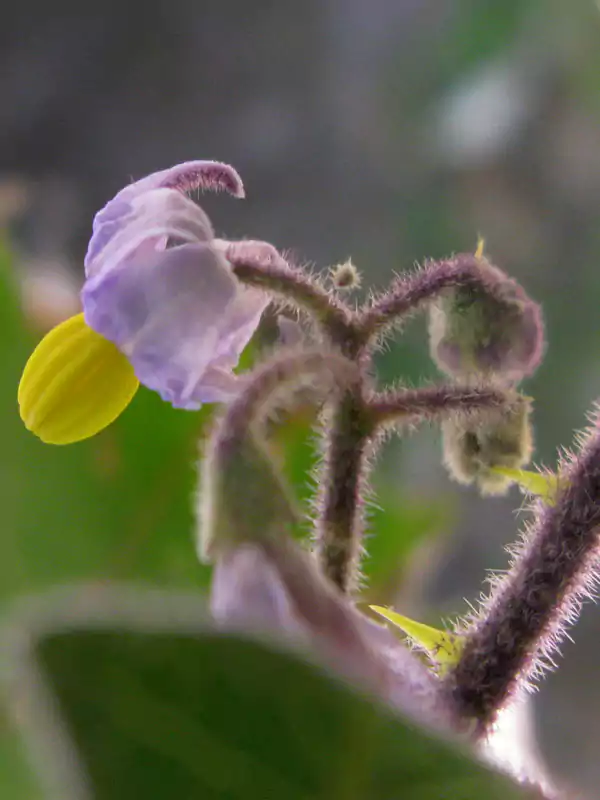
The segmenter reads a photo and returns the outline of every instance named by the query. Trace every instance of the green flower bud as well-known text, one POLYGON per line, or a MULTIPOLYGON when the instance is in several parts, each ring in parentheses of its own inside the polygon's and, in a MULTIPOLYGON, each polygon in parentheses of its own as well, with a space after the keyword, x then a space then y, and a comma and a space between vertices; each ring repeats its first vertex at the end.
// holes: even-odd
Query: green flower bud
POLYGON ((519 284, 482 258, 478 260, 480 282, 467 281, 446 290, 430 308, 430 343, 432 356, 441 370, 452 376, 463 378, 475 375, 490 377, 495 376, 511 381, 517 381, 532 373, 539 365, 544 347, 543 324, 539 306, 530 299, 519 284))
POLYGON ((513 478, 503 473, 498 468, 520 469, 528 463, 531 457, 533 444, 530 419, 531 411, 531 399, 523 396, 518 396, 516 403, 507 409, 490 411, 480 415, 467 417, 452 417, 442 423, 444 459, 451 476, 461 484, 477 483, 483 495, 495 495, 504 494, 513 482, 513 478))

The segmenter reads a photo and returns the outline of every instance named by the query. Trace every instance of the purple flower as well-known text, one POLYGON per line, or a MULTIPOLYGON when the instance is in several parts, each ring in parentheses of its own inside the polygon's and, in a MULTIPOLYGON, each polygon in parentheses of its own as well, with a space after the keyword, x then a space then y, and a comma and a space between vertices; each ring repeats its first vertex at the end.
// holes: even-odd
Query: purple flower
POLYGON ((233 168, 214 162, 192 161, 151 175, 123 189, 96 215, 85 261, 86 279, 82 292, 85 320, 92 329, 117 345, 130 361, 138 380, 176 407, 198 409, 203 403, 229 400, 237 391, 239 380, 232 372, 242 351, 255 331, 269 299, 263 292, 243 286, 236 278, 224 254, 225 247, 216 241, 208 216, 185 194, 195 189, 225 190, 237 197, 244 197, 242 182, 233 168))

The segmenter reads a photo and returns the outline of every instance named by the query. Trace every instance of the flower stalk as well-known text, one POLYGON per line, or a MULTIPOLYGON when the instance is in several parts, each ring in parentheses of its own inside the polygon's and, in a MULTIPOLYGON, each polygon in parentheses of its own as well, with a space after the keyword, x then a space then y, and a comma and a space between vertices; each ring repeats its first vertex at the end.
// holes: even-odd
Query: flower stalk
POLYGON ((452 384, 443 384, 436 386, 427 386, 414 389, 401 388, 373 393, 368 402, 368 408, 372 423, 376 428, 392 426, 398 424, 413 424, 427 421, 432 422, 442 420, 450 416, 460 415, 467 416, 483 411, 510 407, 514 401, 514 392, 492 386, 476 386, 452 384))
POLYGON ((305 271, 290 265, 273 246, 264 242, 250 241, 222 242, 227 260, 232 266, 235 275, 242 283, 271 292, 295 308, 308 313, 326 335, 330 342, 345 351, 350 347, 349 343, 355 341, 356 333, 351 311, 346 304, 305 271))
POLYGON ((386 330, 400 323, 426 303, 431 311, 432 355, 442 370, 451 375, 494 374, 517 381, 536 370, 543 354, 544 338, 541 310, 527 295, 520 285, 482 257, 478 252, 474 254, 461 254, 449 259, 430 261, 413 273, 398 277, 387 291, 359 312, 359 325, 364 339, 374 344, 386 330), (433 301, 439 301, 437 308, 433 301))

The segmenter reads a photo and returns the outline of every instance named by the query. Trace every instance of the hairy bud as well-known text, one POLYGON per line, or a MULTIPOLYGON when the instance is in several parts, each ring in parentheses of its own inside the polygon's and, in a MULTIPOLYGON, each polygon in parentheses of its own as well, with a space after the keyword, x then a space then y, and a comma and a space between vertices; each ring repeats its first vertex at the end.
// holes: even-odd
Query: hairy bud
POLYGON ((361 275, 350 259, 342 263, 338 264, 332 267, 330 271, 330 277, 332 282, 337 289, 350 290, 359 287, 361 282, 361 275))
POLYGON ((497 470, 498 467, 519 469, 527 464, 531 457, 533 443, 530 420, 531 408, 531 399, 519 395, 511 406, 503 410, 493 410, 471 418, 452 417, 442 423, 444 459, 450 473, 459 483, 468 484, 476 482, 483 494, 496 495, 505 493, 514 480, 510 475, 497 470))
POLYGON ((528 297, 520 285, 481 257, 478 262, 482 279, 480 283, 466 282, 446 290, 430 308, 430 344, 432 356, 441 370, 452 376, 463 378, 474 375, 490 377, 496 376, 511 381, 517 381, 530 374, 538 367, 543 351, 543 325, 539 306, 528 297))

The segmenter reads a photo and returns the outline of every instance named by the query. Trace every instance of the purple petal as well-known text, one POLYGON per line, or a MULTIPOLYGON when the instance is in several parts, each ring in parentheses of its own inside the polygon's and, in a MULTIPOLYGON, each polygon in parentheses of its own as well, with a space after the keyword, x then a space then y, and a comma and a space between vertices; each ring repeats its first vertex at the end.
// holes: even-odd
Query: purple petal
POLYGON ((229 367, 209 366, 203 376, 200 388, 202 398, 197 402, 204 403, 228 402, 238 395, 244 385, 245 380, 243 376, 239 376, 233 373, 229 367))
POLYGON ((292 611, 292 607, 281 581, 275 570, 259 547, 247 544, 221 555, 214 568, 211 587, 211 613, 218 622, 241 629, 276 631, 290 635, 301 630, 299 624, 292 611))
POLYGON ((259 292, 246 290, 238 283, 225 259, 206 244, 188 244, 149 254, 147 258, 140 258, 138 249, 133 259, 99 274, 86 282, 82 294, 86 322, 99 333, 114 342, 130 360, 140 381, 176 407, 196 409, 203 403, 231 397, 234 380, 226 379, 258 324, 269 298, 259 292))
MULTIPOLYGON (((244 188, 239 174, 230 166, 222 163, 209 161, 189 161, 152 174, 122 189, 97 213, 93 223, 93 233, 85 260, 86 274, 96 272, 95 260, 110 241, 129 221, 136 200, 145 194, 158 189, 167 189, 183 194, 197 189, 217 191, 226 191, 238 198, 244 197, 244 188)), ((212 229, 204 214, 204 221, 209 232, 208 236, 212 237, 212 229)))
POLYGON ((94 230, 85 259, 86 275, 92 277, 118 267, 122 263, 146 253, 164 249, 170 239, 179 243, 209 241, 213 236, 212 226, 206 214, 186 196, 169 189, 162 188, 150 190, 127 201, 118 196, 96 215, 94 222, 94 230))

